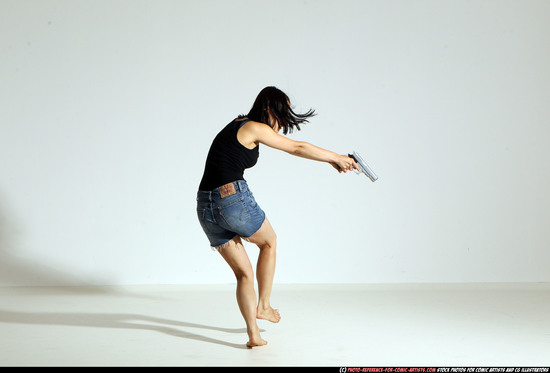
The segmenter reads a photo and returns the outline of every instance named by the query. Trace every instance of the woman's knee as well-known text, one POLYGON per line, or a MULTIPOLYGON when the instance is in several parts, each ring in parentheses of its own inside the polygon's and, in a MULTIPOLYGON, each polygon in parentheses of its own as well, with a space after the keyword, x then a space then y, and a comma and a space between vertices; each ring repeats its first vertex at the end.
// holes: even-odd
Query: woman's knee
POLYGON ((254 281, 254 273, 251 267, 249 268, 240 268, 234 271, 235 276, 238 281, 243 282, 249 282, 253 283, 254 281))
POLYGON ((260 250, 276 250, 277 242, 276 237, 274 237, 257 244, 260 250))
POLYGON ((277 245, 277 236, 274 230, 269 226, 269 229, 266 229, 261 236, 258 236, 254 243, 262 250, 268 250, 270 249, 275 250, 277 245))

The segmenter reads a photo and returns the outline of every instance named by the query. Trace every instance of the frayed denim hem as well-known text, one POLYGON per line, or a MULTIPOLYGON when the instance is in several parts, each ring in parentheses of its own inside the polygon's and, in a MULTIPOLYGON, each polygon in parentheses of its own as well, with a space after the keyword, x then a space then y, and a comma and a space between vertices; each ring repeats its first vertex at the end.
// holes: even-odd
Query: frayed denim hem
MULTIPOLYGON (((223 244, 218 246, 211 246, 211 250, 214 251, 220 252, 229 245, 230 241, 234 240, 232 239, 223 244)), ((244 237, 236 235, 235 237, 239 237, 243 240, 250 243, 249 237, 244 237)))
POLYGON ((228 246, 230 241, 227 242, 221 245, 217 246, 211 246, 211 249, 214 251, 220 252, 220 254, 222 250, 228 246))

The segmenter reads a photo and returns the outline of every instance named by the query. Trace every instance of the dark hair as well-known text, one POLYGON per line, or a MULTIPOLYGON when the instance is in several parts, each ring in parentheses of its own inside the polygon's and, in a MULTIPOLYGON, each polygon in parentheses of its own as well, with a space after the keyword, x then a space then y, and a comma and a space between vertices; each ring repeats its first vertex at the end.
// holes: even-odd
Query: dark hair
POLYGON ((293 111, 288 97, 284 92, 273 86, 268 86, 260 91, 250 111, 246 116, 242 115, 240 117, 247 117, 251 120, 267 124, 269 125, 269 113, 277 121, 284 134, 292 133, 294 129, 300 130, 300 124, 307 122, 309 118, 315 115, 315 111, 311 109, 303 114, 298 114, 293 111))

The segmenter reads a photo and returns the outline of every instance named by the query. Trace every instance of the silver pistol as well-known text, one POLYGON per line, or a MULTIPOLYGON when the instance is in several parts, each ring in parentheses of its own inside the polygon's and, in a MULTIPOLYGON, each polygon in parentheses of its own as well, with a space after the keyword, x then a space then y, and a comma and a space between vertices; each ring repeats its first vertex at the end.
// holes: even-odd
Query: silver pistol
MULTIPOLYGON (((358 165, 362 173, 366 175, 372 182, 377 181, 378 177, 361 157, 357 152, 353 151, 353 153, 352 154, 348 154, 349 157, 353 158, 358 165)), ((356 174, 357 174, 361 173, 359 171, 355 170, 356 174)))

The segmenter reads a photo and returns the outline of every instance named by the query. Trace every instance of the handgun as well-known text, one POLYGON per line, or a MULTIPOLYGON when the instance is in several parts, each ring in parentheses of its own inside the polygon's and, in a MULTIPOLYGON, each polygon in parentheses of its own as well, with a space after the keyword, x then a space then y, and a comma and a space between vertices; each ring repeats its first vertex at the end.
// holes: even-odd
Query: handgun
POLYGON ((377 181, 378 177, 361 157, 357 152, 353 151, 353 153, 352 154, 348 154, 349 157, 353 158, 358 165, 360 169, 360 172, 356 170, 355 169, 356 174, 362 173, 366 175, 372 182, 377 181))

